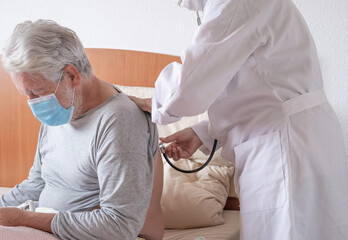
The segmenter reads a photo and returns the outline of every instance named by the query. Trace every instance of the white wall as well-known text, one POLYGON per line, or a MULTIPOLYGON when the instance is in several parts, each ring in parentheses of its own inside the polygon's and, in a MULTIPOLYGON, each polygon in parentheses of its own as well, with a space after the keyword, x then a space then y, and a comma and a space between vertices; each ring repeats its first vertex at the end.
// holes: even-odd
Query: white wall
POLYGON ((5 41, 12 31, 16 24, 26 20, 35 20, 39 18, 51 19, 76 31, 81 40, 86 47, 129 49, 171 54, 178 56, 180 52, 189 42, 196 25, 195 20, 194 13, 187 11, 176 6, 173 0, 0 0, 0 47, 2 48, 5 41))
MULTIPOLYGON (((173 0, 0 0, 0 49, 2 49, 6 40, 11 33, 16 24, 26 20, 35 20, 39 18, 51 19, 76 31, 85 47, 127 49, 179 55, 182 49, 189 44, 196 26, 195 14, 176 6, 173 0)), ((346 150, 348 154, 348 106, 346 102, 348 98, 348 0, 329 1, 325 0, 294 0, 307 21, 316 42, 324 79, 324 86, 330 102, 333 106, 341 122, 346 142, 346 150)))

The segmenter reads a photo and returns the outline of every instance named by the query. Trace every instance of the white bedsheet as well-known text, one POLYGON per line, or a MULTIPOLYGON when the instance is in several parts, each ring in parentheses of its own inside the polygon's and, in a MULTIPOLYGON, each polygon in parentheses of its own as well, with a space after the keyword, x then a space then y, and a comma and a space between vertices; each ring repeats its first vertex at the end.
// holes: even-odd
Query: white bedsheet
POLYGON ((57 238, 52 234, 46 232, 31 228, 23 227, 8 227, 0 226, 0 239, 13 240, 21 240, 19 239, 28 240, 57 240, 57 238))
POLYGON ((239 211, 224 210, 223 215, 225 222, 224 224, 216 226, 202 228, 190 229, 169 229, 165 230, 164 240, 196 240, 194 239, 201 240, 239 240, 239 211))
MULTIPOLYGON (((239 240, 239 211, 224 210, 223 215, 225 222, 224 224, 216 226, 202 228, 188 229, 166 229, 165 231, 164 240, 228 240, 239 240)), ((0 226, 0 239, 13 240, 23 239, 30 240, 44 240, 57 239, 51 234, 49 234, 42 231, 29 228, 21 227, 12 228, 8 227, 4 227, 0 226)), ((0 195, 4 194, 10 190, 10 188, 6 188, 0 187, 0 195)))

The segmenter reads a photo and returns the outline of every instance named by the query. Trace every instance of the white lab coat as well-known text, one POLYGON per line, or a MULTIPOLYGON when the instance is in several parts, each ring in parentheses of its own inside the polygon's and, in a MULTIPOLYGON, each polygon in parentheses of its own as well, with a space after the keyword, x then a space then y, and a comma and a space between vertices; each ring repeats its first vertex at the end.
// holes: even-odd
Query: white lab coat
POLYGON ((204 144, 203 151, 210 152, 214 137, 218 139, 222 148, 222 156, 235 164, 235 188, 240 200, 241 239, 248 240, 329 240, 348 240, 348 170, 342 134, 338 120, 323 92, 322 78, 314 42, 304 20, 291 0, 184 0, 179 2, 192 10, 203 8, 202 25, 198 28, 192 45, 182 53, 182 63, 172 63, 162 71, 155 84, 155 94, 152 100, 152 118, 155 123, 166 124, 177 121, 183 116, 192 116, 203 112, 208 109, 209 121, 202 122, 193 128, 204 144))

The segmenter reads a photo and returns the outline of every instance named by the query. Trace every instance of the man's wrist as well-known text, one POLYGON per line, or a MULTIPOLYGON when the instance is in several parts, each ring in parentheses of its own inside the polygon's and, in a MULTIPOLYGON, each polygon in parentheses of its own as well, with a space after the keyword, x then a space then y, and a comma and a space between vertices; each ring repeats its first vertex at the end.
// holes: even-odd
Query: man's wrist
POLYGON ((20 226, 24 226, 33 228, 52 233, 51 224, 52 220, 55 216, 57 214, 53 213, 43 213, 31 212, 23 211, 22 217, 23 218, 19 219, 20 226))

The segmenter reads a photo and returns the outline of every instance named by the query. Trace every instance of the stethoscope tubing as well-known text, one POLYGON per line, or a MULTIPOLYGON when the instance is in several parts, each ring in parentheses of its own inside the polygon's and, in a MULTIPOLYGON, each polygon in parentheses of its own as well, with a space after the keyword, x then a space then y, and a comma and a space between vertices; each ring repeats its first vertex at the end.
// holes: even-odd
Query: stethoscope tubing
POLYGON ((187 170, 181 169, 174 165, 169 159, 165 153, 165 150, 163 144, 160 144, 160 150, 167 163, 174 169, 182 173, 188 173, 186 174, 198 172, 199 171, 206 167, 209 164, 213 157, 216 149, 217 143, 217 139, 215 139, 214 142, 212 150, 210 155, 206 162, 201 166, 195 169, 191 170, 187 170))

